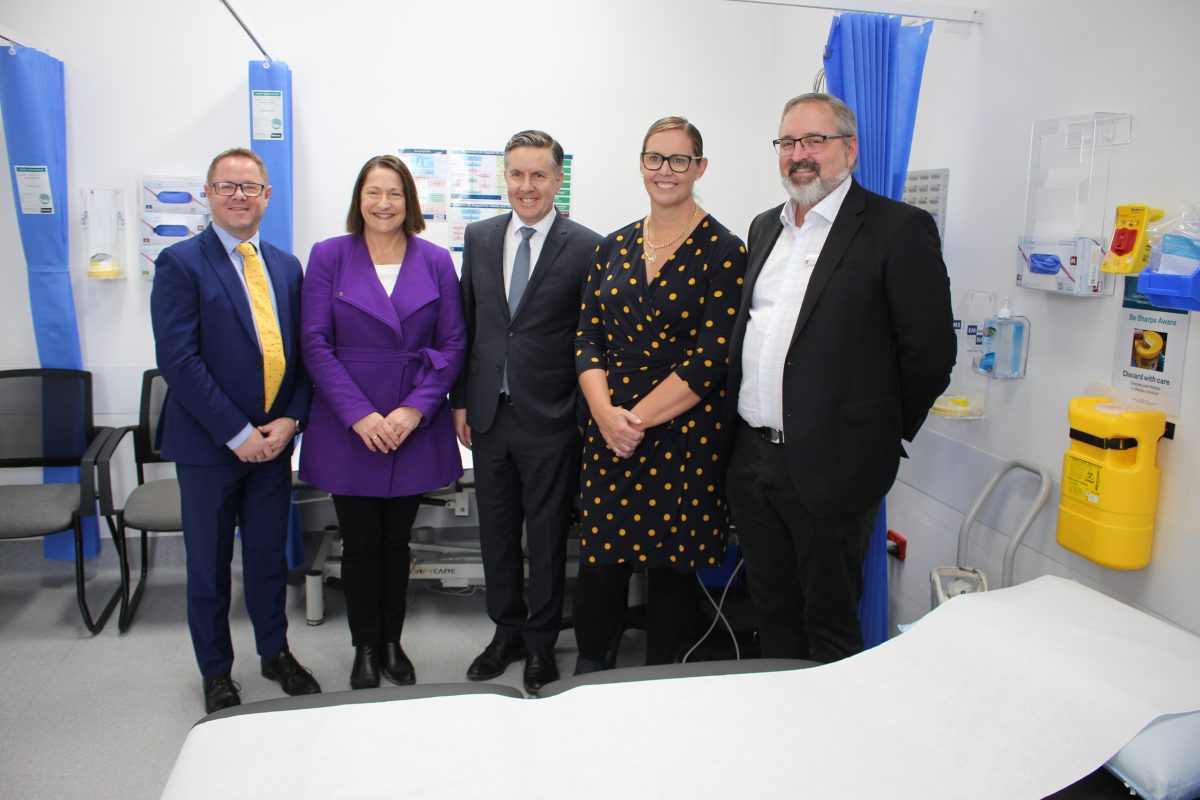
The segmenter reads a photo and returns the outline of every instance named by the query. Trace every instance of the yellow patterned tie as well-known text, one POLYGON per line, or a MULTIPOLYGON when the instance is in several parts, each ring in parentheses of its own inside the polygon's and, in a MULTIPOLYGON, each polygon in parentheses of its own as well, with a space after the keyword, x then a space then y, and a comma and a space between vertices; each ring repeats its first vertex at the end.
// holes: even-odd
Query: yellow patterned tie
POLYGON ((253 314, 259 336, 263 357, 265 401, 265 410, 270 410, 283 379, 286 363, 280 329, 272 306, 265 268, 252 243, 244 242, 236 246, 236 251, 243 256, 243 270, 250 297, 253 314))

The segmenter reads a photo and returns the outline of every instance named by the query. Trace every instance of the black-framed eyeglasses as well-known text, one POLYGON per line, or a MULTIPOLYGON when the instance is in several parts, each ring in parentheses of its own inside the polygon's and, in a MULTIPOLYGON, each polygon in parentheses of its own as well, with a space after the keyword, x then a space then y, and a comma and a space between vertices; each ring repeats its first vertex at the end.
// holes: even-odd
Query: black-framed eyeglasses
POLYGON ((223 196, 233 196, 239 188, 245 197, 256 197, 260 196, 264 193, 266 186, 260 183, 237 183, 221 181, 211 184, 211 189, 215 194, 223 196))
POLYGON ((797 138, 789 137, 782 137, 771 142, 779 155, 788 155, 793 153, 798 143, 805 153, 819 153, 825 150, 830 140, 855 138, 853 135, 845 134, 825 135, 813 134, 797 138))
POLYGON ((686 172, 690 167, 693 161, 700 161, 704 157, 681 154, 666 155, 655 152, 643 152, 640 154, 642 166, 648 170, 655 171, 660 169, 665 160, 673 172, 678 173, 686 172))

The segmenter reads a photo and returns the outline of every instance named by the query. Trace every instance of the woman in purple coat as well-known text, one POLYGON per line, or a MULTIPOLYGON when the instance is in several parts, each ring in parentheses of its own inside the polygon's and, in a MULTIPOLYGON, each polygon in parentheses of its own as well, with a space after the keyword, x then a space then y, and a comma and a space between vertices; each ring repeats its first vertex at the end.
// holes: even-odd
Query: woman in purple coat
POLYGON ((354 689, 378 687, 381 674, 399 685, 415 683, 415 669, 400 645, 410 567, 409 538, 421 495, 455 481, 463 472, 446 395, 463 365, 466 337, 457 278, 448 251, 414 236, 425 227, 413 179, 405 164, 392 155, 372 157, 358 174, 347 219, 348 234, 315 244, 311 252, 302 291, 301 340, 304 362, 316 386, 301 456, 300 478, 332 494, 343 541, 342 578, 355 657, 349 682, 354 689))

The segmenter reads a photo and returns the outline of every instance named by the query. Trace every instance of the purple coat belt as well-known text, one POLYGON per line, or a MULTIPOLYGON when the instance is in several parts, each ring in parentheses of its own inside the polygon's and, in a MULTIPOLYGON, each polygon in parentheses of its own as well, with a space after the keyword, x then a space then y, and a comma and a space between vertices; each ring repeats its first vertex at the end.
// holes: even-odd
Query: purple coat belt
POLYGON ((446 395, 464 363, 466 336, 457 279, 448 251, 412 236, 391 296, 384 290, 361 236, 343 236, 314 244, 303 285, 301 311, 301 351, 316 388, 308 424, 302 439, 300 478, 333 494, 379 497, 415 495, 447 485, 463 474, 446 395), (350 426, 374 410, 384 416, 400 406, 412 406, 424 414, 421 422, 397 451, 387 454, 370 452, 350 426))

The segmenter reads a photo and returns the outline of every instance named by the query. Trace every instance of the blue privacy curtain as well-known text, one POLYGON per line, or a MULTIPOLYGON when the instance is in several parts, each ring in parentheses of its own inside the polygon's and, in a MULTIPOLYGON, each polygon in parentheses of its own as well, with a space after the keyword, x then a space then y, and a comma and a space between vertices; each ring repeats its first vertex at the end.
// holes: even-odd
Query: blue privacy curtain
MULTIPOLYGON (((81 369, 82 362, 69 268, 67 172, 65 133, 64 63, 36 49, 14 46, 0 48, 0 98, 15 207, 27 268, 31 313, 40 365, 44 368, 81 369)), ((45 557, 66 560, 75 560, 73 535, 66 531, 43 539, 45 557)), ((99 535, 96 517, 84 519, 84 556, 93 557, 99 553, 99 535)), ((45 483, 76 483, 79 479, 77 467, 44 468, 45 483)))
MULTIPOLYGON (((248 72, 251 149, 263 160, 273 190, 260 227, 261 238, 291 253, 293 245, 293 139, 291 71, 284 61, 249 61, 248 72)), ((293 504, 290 511, 287 550, 289 567, 294 569, 306 563, 298 506, 293 504)))
MULTIPOLYGON (((829 93, 845 101, 855 112, 858 121, 859 153, 855 179, 870 191, 898 200, 903 196, 924 62, 932 29, 932 21, 918 26, 903 26, 900 17, 861 13, 844 13, 834 18, 824 54, 824 66, 829 93)), ((887 640, 888 592, 886 541, 886 502, 880 508, 864 564, 864 592, 858 609, 866 648, 887 640)))

